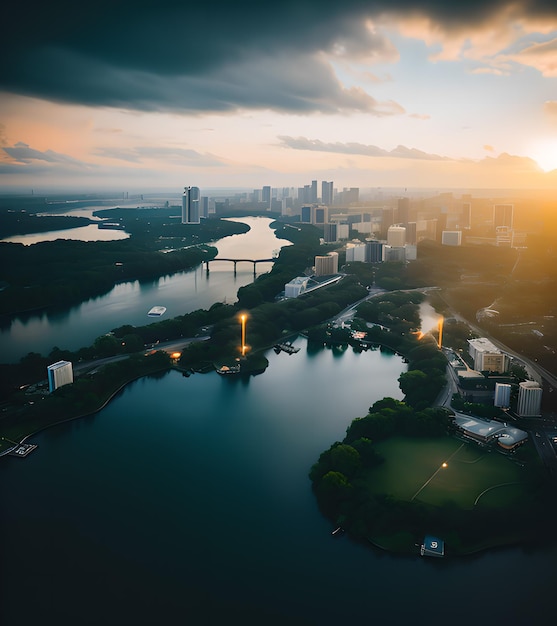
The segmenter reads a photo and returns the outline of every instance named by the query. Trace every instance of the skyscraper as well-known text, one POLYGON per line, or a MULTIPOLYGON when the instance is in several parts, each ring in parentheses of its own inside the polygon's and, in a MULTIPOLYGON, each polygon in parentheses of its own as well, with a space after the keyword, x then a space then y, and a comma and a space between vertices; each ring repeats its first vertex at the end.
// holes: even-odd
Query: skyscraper
POLYGON ((262 202, 266 204, 266 208, 270 209, 271 207, 271 187, 269 186, 263 186, 262 189, 262 202))
POLYGON ((517 414, 522 417, 534 416, 538 416, 541 414, 541 410, 542 389, 538 383, 533 381, 524 381, 519 383, 519 394, 518 399, 517 414))
POLYGON ((322 181, 322 203, 327 206, 331 206, 333 203, 333 182, 322 181))
POLYGON ((185 187, 182 199, 182 224, 200 223, 200 210, 199 206, 200 200, 200 191, 198 187, 185 187))
POLYGON ((514 205, 510 204, 497 204, 493 206, 493 226, 496 228, 502 226, 508 227, 509 229, 513 229, 513 221, 514 205))

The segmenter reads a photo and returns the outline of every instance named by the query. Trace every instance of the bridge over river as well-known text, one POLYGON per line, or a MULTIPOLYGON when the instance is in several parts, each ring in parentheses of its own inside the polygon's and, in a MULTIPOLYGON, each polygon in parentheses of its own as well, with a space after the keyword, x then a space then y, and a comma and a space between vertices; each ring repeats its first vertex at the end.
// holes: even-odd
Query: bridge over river
POLYGON ((237 268, 237 264, 243 262, 253 263, 253 271, 255 276, 257 263, 267 263, 269 262, 274 263, 277 259, 277 257, 268 258, 260 259, 236 258, 229 258, 219 257, 209 260, 203 261, 206 267, 206 272, 209 273, 209 264, 216 262, 232 262, 234 265, 234 274, 236 274, 237 268))

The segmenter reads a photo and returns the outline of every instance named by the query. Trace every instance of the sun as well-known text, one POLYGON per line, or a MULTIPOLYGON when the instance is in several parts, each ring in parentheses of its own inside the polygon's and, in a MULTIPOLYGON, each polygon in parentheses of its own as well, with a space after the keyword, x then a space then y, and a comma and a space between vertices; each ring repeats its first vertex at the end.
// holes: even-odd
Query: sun
POLYGON ((538 142, 533 146, 532 153, 532 157, 545 172, 549 172, 557 169, 557 138, 549 140, 545 140, 538 142))

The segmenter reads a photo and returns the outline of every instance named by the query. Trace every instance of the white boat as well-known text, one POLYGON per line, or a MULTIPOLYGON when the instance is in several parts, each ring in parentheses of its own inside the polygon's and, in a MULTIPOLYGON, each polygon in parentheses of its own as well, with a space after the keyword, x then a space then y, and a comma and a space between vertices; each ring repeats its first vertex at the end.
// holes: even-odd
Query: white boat
POLYGON ((148 316, 153 317, 159 317, 163 315, 166 311, 166 307, 162 306, 154 306, 149 310, 148 315, 148 316))

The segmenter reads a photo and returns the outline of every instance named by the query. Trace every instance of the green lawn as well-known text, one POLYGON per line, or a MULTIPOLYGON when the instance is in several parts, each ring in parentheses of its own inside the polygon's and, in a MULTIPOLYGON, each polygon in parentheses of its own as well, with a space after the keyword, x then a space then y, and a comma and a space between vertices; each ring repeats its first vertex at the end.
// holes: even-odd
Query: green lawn
POLYGON ((483 493, 478 501, 479 506, 504 506, 523 495, 530 477, 527 469, 520 467, 496 451, 488 452, 471 443, 464 443, 451 437, 426 439, 395 438, 376 444, 376 450, 385 458, 385 462, 369 473, 369 485, 372 492, 391 495, 400 500, 421 502, 438 505, 451 501, 461 508, 472 509, 477 498, 483 493))

